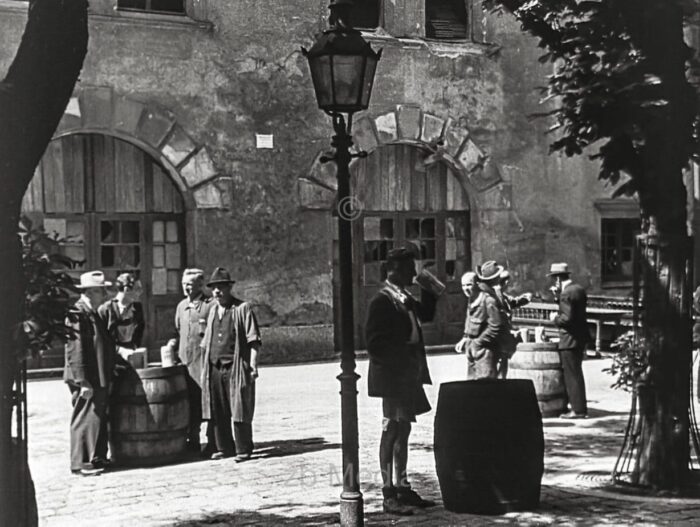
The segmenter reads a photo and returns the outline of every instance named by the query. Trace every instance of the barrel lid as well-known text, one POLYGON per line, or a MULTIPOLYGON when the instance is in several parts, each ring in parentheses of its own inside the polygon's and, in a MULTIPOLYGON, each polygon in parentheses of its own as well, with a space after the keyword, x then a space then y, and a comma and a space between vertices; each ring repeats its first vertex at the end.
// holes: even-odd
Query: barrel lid
POLYGON ((150 378, 156 378, 169 377, 178 375, 182 374, 185 367, 182 365, 174 365, 176 366, 162 367, 152 367, 141 369, 136 370, 139 377, 143 379, 150 378))
POLYGON ((558 348, 558 343, 554 342, 521 342, 517 344, 516 351, 556 351, 558 348))

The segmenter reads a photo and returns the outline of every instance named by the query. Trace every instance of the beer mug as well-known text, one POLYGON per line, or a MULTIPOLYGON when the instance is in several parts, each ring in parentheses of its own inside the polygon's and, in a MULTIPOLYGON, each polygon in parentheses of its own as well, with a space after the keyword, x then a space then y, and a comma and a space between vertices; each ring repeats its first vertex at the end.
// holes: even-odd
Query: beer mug
POLYGON ((440 296, 444 291, 446 287, 438 278, 425 268, 423 268, 414 278, 414 282, 422 288, 432 292, 436 296, 440 296))
POLYGON ((167 344, 161 347, 161 361, 162 367, 169 367, 173 366, 177 363, 176 344, 175 339, 170 339, 167 344))

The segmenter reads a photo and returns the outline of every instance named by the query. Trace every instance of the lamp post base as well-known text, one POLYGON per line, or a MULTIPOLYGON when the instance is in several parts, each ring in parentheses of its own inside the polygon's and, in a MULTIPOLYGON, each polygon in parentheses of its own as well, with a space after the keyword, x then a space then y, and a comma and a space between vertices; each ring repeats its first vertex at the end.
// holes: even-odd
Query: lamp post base
POLYGON ((340 521, 341 527, 356 527, 364 525, 363 500, 362 494, 359 492, 345 492, 341 494, 340 503, 340 521))

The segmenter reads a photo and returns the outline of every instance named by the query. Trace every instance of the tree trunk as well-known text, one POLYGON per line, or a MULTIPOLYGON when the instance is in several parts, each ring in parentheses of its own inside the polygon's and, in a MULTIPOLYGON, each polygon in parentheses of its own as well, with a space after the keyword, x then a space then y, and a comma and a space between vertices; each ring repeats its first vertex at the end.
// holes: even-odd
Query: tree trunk
POLYGON ((657 489, 676 490, 687 482, 689 463, 689 419, 691 358, 692 242, 687 229, 687 199, 682 174, 689 157, 688 144, 693 116, 683 104, 688 100, 683 37, 683 19, 680 7, 651 0, 632 6, 632 35, 651 65, 651 71, 662 80, 662 95, 668 104, 651 112, 645 126, 646 140, 642 150, 643 171, 639 176, 639 195, 643 229, 641 241, 644 312, 642 320, 643 333, 649 350, 649 365, 639 389, 641 432, 638 463, 633 472, 639 484, 657 489))
POLYGON ((0 246, 2 253, 0 260, 0 361, 0 479, 0 522, 12 526, 12 518, 20 517, 17 506, 25 501, 17 497, 17 492, 26 492, 26 489, 17 489, 12 480, 12 395, 13 379, 18 366, 19 352, 14 343, 22 316, 23 296, 23 278, 20 243, 17 233, 22 198, 37 166, 60 120, 74 88, 87 50, 87 0, 30 0, 27 25, 15 58, 0 86, 0 214, 0 246))

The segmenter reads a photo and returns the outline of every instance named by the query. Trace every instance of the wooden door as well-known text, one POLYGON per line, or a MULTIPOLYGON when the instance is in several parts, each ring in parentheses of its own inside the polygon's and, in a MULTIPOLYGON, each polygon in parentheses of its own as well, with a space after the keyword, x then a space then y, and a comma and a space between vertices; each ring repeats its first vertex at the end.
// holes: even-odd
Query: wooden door
MULTIPOLYGON (((365 347, 364 326, 368 304, 386 277, 385 263, 388 250, 399 247, 411 247, 418 256, 416 263, 417 272, 425 267, 447 285, 446 291, 440 299, 434 321, 423 325, 424 338, 428 345, 449 344, 457 342, 462 335, 466 303, 460 287, 460 276, 471 267, 469 202, 456 176, 446 164, 437 164, 426 167, 422 163, 426 154, 413 145, 387 145, 376 150, 367 158, 353 166, 353 192, 363 210, 362 216, 353 223, 354 314, 356 347, 365 347)), ((413 285, 410 292, 420 296, 419 288, 413 285)))
MULTIPOLYGON (((76 278, 86 270, 101 269, 112 282, 120 272, 136 273, 144 286, 143 302, 147 328, 144 335, 144 345, 151 350, 150 359, 156 359, 158 347, 173 335, 174 309, 181 298, 180 274, 185 265, 185 222, 182 198, 163 169, 154 159, 130 143, 111 137, 94 134, 70 135, 51 142, 24 198, 22 211, 36 223, 42 224, 47 232, 55 232, 68 239, 55 249, 78 261, 70 273, 76 278)), ((62 364, 62 352, 57 349, 53 356, 49 355, 40 367, 50 367, 62 364)))

